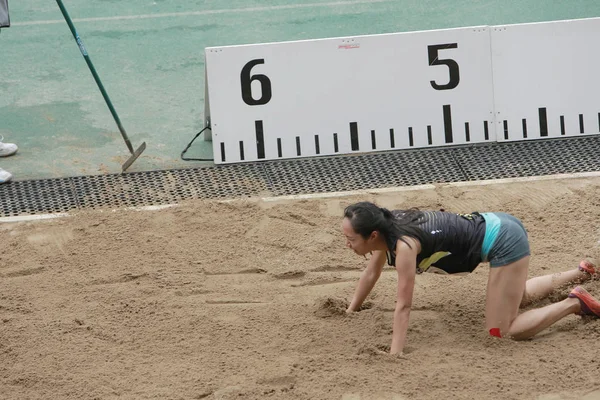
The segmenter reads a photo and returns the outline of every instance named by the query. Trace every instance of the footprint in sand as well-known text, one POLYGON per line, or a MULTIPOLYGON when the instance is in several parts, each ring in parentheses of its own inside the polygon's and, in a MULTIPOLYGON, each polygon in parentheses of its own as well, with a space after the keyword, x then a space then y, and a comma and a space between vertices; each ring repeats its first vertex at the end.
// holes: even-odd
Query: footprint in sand
POLYGON ((350 279, 330 278, 319 278, 321 279, 317 279, 297 284, 293 284, 290 286, 295 287, 318 286, 322 286, 342 283, 351 282, 355 281, 355 279, 350 279))
POLYGON ((106 285, 124 283, 135 281, 141 278, 148 276, 148 273, 134 274, 130 273, 126 273, 114 278, 106 279, 102 279, 92 282, 92 285, 106 285))
POLYGON ((360 394, 354 393, 347 393, 342 396, 342 400, 369 400, 374 399, 397 400, 408 400, 408 398, 402 395, 391 393, 374 393, 364 396, 360 394))
POLYGON ((174 293, 176 296, 185 297, 202 295, 212 293, 210 290, 208 290, 200 288, 191 288, 193 289, 179 290, 175 291, 174 293))
POLYGON ((267 270, 260 268, 249 268, 251 269, 240 270, 242 271, 228 272, 212 272, 204 271, 204 274, 210 276, 230 275, 247 274, 263 274, 268 272, 267 270))
POLYGON ((292 271, 288 271, 280 273, 274 273, 273 276, 274 278, 279 279, 285 280, 286 279, 298 279, 303 277, 307 274, 306 273, 305 271, 297 270, 290 270, 292 271))
POLYGON ((9 278, 16 277, 21 277, 33 275, 38 274, 44 272, 45 268, 43 267, 37 267, 35 268, 29 268, 8 272, 2 275, 1 276, 9 278))
POLYGON ((267 387, 267 389, 263 391, 263 394, 268 395, 273 394, 278 391, 282 392, 286 392, 294 389, 296 383, 296 379, 291 376, 280 376, 282 377, 277 377, 263 380, 259 380, 258 383, 267 387))
POLYGON ((334 272, 353 271, 361 271, 361 269, 359 268, 352 267, 341 265, 325 265, 323 266, 317 267, 310 270, 312 272, 334 272))
POLYGON ((266 304, 265 302, 257 301, 243 300, 232 299, 228 300, 206 300, 205 304, 226 305, 251 305, 262 304, 266 304))

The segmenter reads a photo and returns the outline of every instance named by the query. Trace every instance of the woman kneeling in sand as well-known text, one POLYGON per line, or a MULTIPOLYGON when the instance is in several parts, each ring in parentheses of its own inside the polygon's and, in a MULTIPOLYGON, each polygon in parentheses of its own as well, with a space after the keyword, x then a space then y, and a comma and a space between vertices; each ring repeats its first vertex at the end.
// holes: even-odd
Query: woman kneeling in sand
POLYGON ((600 317, 600 303, 581 287, 575 287, 563 301, 519 314, 519 308, 549 295, 554 289, 571 282, 583 282, 597 273, 595 265, 589 261, 583 260, 577 268, 563 273, 543 276, 527 280, 530 251, 527 234, 521 222, 513 216, 503 213, 489 213, 457 214, 440 211, 397 210, 393 212, 368 202, 361 202, 349 206, 345 209, 342 227, 349 248, 359 255, 373 254, 360 278, 347 312, 357 311, 376 283, 386 262, 396 268, 398 276, 397 300, 393 320, 393 332, 390 354, 401 353, 405 344, 416 274, 435 269, 450 274, 473 271, 479 263, 488 261, 490 265, 485 308, 486 328, 492 336, 507 337, 517 340, 529 338, 571 313, 600 317))

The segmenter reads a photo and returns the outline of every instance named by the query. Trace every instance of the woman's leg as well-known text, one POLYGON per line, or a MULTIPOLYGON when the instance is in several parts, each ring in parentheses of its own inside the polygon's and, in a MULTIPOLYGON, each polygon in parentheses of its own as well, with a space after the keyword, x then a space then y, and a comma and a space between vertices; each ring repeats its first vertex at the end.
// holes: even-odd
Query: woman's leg
POLYGON ((528 311, 521 314, 512 322, 507 335, 513 339, 518 340, 528 339, 550 326, 561 319, 571 314, 578 314, 581 310, 580 301, 576 298, 567 298, 559 302, 554 303, 544 307, 528 311))
POLYGON ((486 321, 486 330, 492 334, 494 329, 499 329, 499 334, 505 336, 509 333, 509 329, 512 323, 518 315, 520 305, 524 296, 528 272, 529 256, 528 256, 508 265, 497 267, 490 267, 487 288, 485 311, 486 321))
POLYGON ((525 293, 529 260, 529 255, 513 263, 503 266, 490 268, 487 291, 486 304, 486 328, 491 334, 498 328, 500 336, 507 336, 517 340, 529 338, 561 319, 570 314, 580 312, 581 308, 579 300, 575 298, 568 298, 560 302, 539 309, 528 311, 518 316, 519 307, 525 293))
MULTIPOLYGON (((521 307, 525 307, 535 301, 543 299, 550 295, 553 291, 568 284, 576 284, 581 283, 590 279, 592 275, 579 267, 572 270, 559 273, 551 274, 532 278, 526 281, 525 293, 521 302, 521 307)), ((588 263, 590 267, 596 269, 595 265, 588 261, 585 260, 581 263, 588 263)))

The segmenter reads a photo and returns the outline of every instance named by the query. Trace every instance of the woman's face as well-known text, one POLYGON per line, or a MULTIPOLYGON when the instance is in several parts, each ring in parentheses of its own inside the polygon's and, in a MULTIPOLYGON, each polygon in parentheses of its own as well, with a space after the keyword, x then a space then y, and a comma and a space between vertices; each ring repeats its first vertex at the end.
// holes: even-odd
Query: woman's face
POLYGON ((364 255, 372 251, 373 251, 373 243, 376 236, 377 232, 373 232, 368 239, 363 238, 359 233, 355 232, 352 227, 351 222, 348 218, 344 218, 342 224, 342 230, 344 235, 346 239, 346 246, 354 251, 357 255, 364 255))

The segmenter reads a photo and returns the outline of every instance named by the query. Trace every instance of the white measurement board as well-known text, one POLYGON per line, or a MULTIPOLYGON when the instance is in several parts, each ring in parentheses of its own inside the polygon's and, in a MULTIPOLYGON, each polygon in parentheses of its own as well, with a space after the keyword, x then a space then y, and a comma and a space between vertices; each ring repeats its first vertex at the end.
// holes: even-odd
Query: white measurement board
POLYGON ((600 42, 600 18, 491 27, 492 41, 492 58, 496 115, 497 141, 535 139, 596 133, 600 132, 600 85, 600 53, 597 49, 600 42))
POLYGON ((271 159, 354 153, 495 141, 489 26, 455 29, 239 46, 206 48, 207 115, 210 119, 215 160, 217 164, 271 159))

